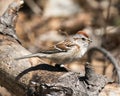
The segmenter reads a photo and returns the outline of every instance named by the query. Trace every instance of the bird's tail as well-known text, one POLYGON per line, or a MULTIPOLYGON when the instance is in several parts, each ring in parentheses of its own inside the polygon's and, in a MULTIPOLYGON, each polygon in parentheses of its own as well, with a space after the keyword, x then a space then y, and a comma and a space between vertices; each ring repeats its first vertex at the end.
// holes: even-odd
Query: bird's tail
POLYGON ((36 57, 43 58, 47 58, 48 56, 48 55, 41 53, 34 53, 36 54, 31 54, 20 57, 14 59, 17 60, 29 58, 36 57))

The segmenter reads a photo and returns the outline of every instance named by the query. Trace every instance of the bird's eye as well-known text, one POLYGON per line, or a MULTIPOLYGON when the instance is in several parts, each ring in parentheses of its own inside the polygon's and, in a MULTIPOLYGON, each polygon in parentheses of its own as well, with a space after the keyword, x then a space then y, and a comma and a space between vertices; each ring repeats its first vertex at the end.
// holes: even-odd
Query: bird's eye
POLYGON ((87 39, 84 38, 80 38, 84 41, 87 39))

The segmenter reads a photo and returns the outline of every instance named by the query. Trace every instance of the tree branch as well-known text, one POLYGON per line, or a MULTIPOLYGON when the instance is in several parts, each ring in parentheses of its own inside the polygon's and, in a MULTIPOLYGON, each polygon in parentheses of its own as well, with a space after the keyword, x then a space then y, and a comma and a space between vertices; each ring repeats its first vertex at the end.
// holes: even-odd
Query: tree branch
POLYGON ((101 52, 104 56, 108 58, 108 60, 112 63, 115 68, 117 72, 118 78, 118 83, 120 83, 120 68, 117 62, 113 56, 106 50, 103 48, 98 47, 94 47, 89 50, 88 51, 88 62, 91 62, 93 53, 96 51, 97 51, 101 52))

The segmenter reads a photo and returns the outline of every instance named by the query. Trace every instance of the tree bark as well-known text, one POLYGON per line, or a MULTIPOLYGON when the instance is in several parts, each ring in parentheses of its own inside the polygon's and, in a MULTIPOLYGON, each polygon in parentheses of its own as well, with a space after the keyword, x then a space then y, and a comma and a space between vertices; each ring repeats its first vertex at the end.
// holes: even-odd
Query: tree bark
POLYGON ((23 1, 19 0, 21 1, 14 2, 10 5, 4 14, 0 18, 0 74, 1 78, 0 81, 0 85, 4 86, 5 87, 11 92, 17 96, 23 96, 26 94, 29 96, 78 96, 98 96, 99 93, 106 84, 111 81, 104 76, 100 75, 97 75, 88 63, 85 66, 85 76, 81 76, 81 73, 69 72, 66 73, 66 69, 46 64, 40 64, 39 60, 38 58, 30 59, 25 59, 17 61, 15 58, 20 57, 24 55, 30 54, 30 52, 25 49, 20 43, 15 33, 15 26, 17 18, 17 13, 23 1), (32 71, 37 71, 38 69, 39 76, 35 76, 35 72, 32 71), (26 91, 26 86, 27 88, 27 94, 26 91), (39 78, 34 78, 34 77, 38 77, 39 78))

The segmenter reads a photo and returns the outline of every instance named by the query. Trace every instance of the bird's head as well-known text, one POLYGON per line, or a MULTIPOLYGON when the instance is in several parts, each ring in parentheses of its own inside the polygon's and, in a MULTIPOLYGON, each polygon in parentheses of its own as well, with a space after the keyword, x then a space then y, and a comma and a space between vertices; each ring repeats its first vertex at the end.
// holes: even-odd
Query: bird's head
POLYGON ((92 41, 87 33, 83 31, 78 31, 74 37, 73 38, 77 44, 81 45, 79 46, 84 46, 88 47, 92 41))

